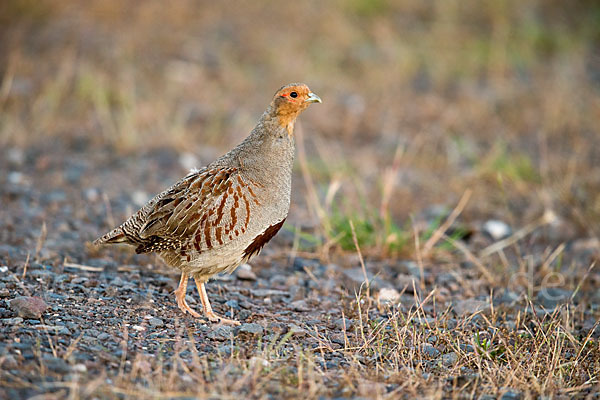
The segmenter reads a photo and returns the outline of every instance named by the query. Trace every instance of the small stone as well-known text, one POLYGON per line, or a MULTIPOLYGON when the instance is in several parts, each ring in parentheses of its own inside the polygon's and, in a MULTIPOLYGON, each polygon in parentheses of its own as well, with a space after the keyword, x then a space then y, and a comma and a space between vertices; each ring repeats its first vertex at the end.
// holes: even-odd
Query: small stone
POLYGON ((164 325, 164 321, 163 320, 159 318, 153 317, 148 321, 151 327, 152 326, 154 328, 161 327, 164 325))
POLYGON ((419 291, 420 285, 420 281, 419 274, 415 275, 403 274, 399 274, 396 278, 396 287, 400 288, 407 293, 411 293, 411 294, 415 292, 415 290, 419 291))
POLYGON ((343 331, 345 324, 345 328, 347 331, 351 329, 353 325, 353 322, 347 318, 340 318, 333 321, 334 325, 338 330, 343 331))
POLYGON ((252 271, 252 267, 248 264, 243 264, 238 267, 236 271, 236 275, 238 279, 243 280, 255 281, 257 278, 256 274, 252 271))
POLYGON ((471 299, 466 299, 464 300, 460 300, 456 301, 453 305, 454 312, 458 315, 471 315, 480 312, 488 310, 490 306, 489 302, 481 300, 471 299))
POLYGON ((500 400, 518 400, 522 398, 521 393, 513 390, 511 389, 508 390, 508 391, 503 394, 500 398, 500 400))
POLYGON ((13 369, 18 367, 18 363, 16 359, 13 355, 9 354, 3 356, 3 360, 1 361, 0 365, 4 370, 13 369))
POLYGON ((76 364, 72 367, 72 371, 74 372, 81 373, 85 373, 87 372, 87 368, 85 364, 78 363, 80 364, 76 364))
POLYGON ((267 360, 263 358, 254 356, 249 360, 249 364, 252 366, 259 366, 264 368, 268 368, 270 366, 270 362, 267 360))
POLYGON ((291 332, 294 336, 298 337, 302 337, 308 335, 308 332, 304 329, 294 324, 290 324, 288 332, 291 332))
POLYGON ((283 334, 283 333, 287 332, 288 328, 286 324, 279 322, 273 321, 269 323, 267 327, 268 331, 279 334, 283 334))
POLYGON ((492 239, 496 240, 500 240, 507 237, 511 235, 512 231, 509 225, 502 221, 498 220, 489 220, 484 223, 482 228, 483 232, 489 235, 492 239))
POLYGON ((43 313, 50 307, 46 304, 42 298, 35 296, 30 297, 28 296, 22 296, 14 299, 9 302, 10 308, 20 317, 34 319, 39 319, 43 313))
POLYGON ((225 305, 228 307, 226 308, 238 310, 240 307, 240 305, 238 301, 234 299, 231 299, 226 302, 225 301, 225 305))
POLYGON ((305 300, 298 300, 293 302, 289 305, 292 310, 299 312, 305 312, 310 311, 310 308, 307 304, 305 300))
POLYGON ((49 355, 43 357, 43 361, 47 368, 53 372, 63 375, 71 371, 71 369, 69 365, 64 359, 56 357, 49 355))
POLYGON ((256 297, 262 297, 281 296, 285 296, 289 294, 285 291, 272 289, 253 289, 252 291, 251 289, 251 294, 256 297))
POLYGON ((118 276, 117 275, 110 283, 111 285, 119 287, 121 287, 126 283, 118 276))
POLYGON ((264 330, 262 326, 256 323, 243 323, 238 329, 238 333, 242 334, 242 333, 251 335, 256 336, 260 336, 262 335, 264 330))
POLYGON ((400 294, 396 289, 390 288, 382 288, 378 293, 378 300, 382 302, 386 302, 393 303, 397 302, 400 298, 400 294))
POLYGON ((438 350, 434 347, 428 344, 424 344, 422 348, 423 353, 428 356, 434 358, 438 357, 440 355, 440 351, 438 350))
POLYGON ((216 326, 207 336, 208 338, 213 340, 222 341, 229 340, 233 331, 232 327, 228 326, 216 326))
POLYGON ((451 353, 444 354, 442 357, 442 364, 447 367, 450 367, 454 365, 458 360, 458 355, 454 352, 449 352, 451 353))
POLYGON ((570 290, 554 287, 550 287, 546 288, 542 288, 538 293, 536 297, 537 302, 547 309, 556 307, 569 301, 573 294, 574 293, 570 290))
POLYGON ((296 271, 304 271, 306 267, 307 268, 309 269, 316 268, 320 266, 320 262, 317 260, 311 259, 307 259, 300 257, 296 257, 294 260, 293 265, 293 269, 296 271))

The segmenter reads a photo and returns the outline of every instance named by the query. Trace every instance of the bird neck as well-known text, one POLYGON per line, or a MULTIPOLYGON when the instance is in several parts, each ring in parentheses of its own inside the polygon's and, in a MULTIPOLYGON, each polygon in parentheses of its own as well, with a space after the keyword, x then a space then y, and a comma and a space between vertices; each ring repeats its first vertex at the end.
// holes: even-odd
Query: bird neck
POLYGON ((292 168, 295 150, 295 142, 293 132, 293 123, 295 119, 287 122, 287 125, 282 124, 280 117, 271 113, 267 110, 261 117, 255 127, 250 134, 237 148, 232 151, 232 156, 237 159, 242 169, 250 173, 258 175, 267 180, 272 179, 280 179, 285 175, 291 175, 292 168))

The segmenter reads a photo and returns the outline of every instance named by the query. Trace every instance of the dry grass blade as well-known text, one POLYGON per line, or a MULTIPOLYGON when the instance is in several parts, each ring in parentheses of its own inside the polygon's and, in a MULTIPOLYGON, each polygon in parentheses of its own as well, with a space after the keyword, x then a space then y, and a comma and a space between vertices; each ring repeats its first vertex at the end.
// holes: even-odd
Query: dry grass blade
POLYGON ((358 255, 364 279, 366 286, 366 293, 367 299, 371 300, 370 293, 370 284, 366 267, 360 248, 356 234, 355 228, 352 220, 349 220, 349 222, 351 229, 353 241, 358 255))
POLYGON ((476 256, 463 244, 446 235, 443 235, 443 238, 463 253, 467 259, 469 261, 473 263, 484 277, 489 284, 493 285, 496 281, 492 275, 478 257, 476 256))
POLYGON ((104 267, 96 267, 90 266, 74 263, 66 262, 66 260, 63 264, 64 267, 72 268, 84 271, 95 272, 100 272, 104 271, 104 267))
POLYGON ((479 258, 485 258, 519 241, 539 228, 556 220, 556 215, 550 210, 546 210, 542 216, 537 220, 526 225, 507 238, 499 241, 483 249, 479 254, 479 258))
POLYGON ((456 219, 462 212, 466 206, 472 194, 472 189, 467 189, 459 201, 457 205, 450 214, 444 222, 444 223, 439 226, 425 244, 422 251, 423 257, 427 257, 430 252, 435 245, 444 235, 448 228, 453 224, 456 219))
POLYGON ((47 229, 45 221, 42 224, 42 225, 38 239, 36 244, 35 257, 36 262, 40 262, 39 256, 45 242, 47 234, 47 229))

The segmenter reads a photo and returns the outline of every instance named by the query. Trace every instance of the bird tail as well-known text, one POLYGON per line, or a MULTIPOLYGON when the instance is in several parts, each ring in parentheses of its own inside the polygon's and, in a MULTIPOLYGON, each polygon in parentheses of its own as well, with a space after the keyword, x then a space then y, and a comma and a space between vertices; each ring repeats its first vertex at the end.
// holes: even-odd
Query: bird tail
POLYGON ((129 238, 125 234, 122 228, 118 227, 109 232, 101 237, 97 239, 92 243, 95 245, 109 244, 118 243, 123 243, 130 242, 129 238))

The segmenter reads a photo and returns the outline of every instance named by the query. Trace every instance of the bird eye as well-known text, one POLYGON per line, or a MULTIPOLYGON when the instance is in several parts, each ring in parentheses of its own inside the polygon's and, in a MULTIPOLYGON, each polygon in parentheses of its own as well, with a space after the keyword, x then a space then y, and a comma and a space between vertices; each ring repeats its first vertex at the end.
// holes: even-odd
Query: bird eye
POLYGON ((295 98, 298 96, 297 92, 294 91, 290 93, 290 97, 295 98))

